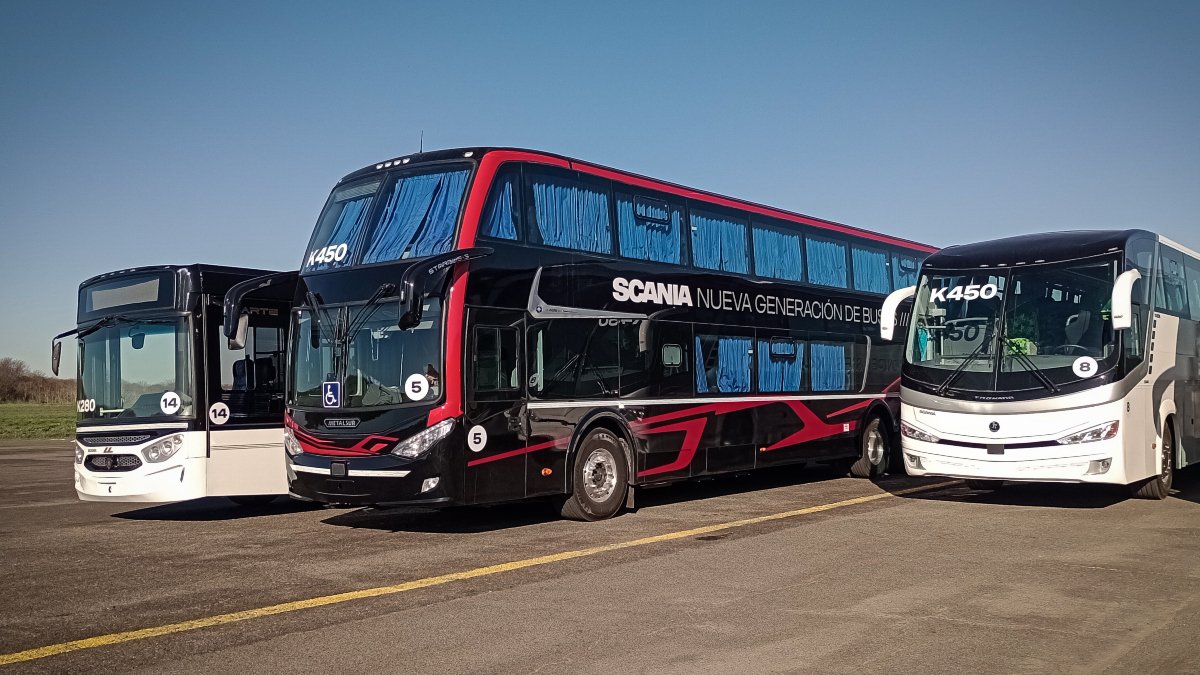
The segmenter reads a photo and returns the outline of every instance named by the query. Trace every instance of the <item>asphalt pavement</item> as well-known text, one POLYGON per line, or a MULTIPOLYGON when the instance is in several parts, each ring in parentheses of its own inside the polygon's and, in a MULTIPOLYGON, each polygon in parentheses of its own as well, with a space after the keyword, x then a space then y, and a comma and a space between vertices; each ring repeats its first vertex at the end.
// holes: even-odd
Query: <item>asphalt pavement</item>
POLYGON ((997 492, 973 492, 960 482, 895 476, 877 482, 835 477, 822 467, 785 469, 639 491, 636 510, 597 524, 557 520, 542 503, 451 509, 325 509, 282 499, 265 507, 240 507, 219 497, 168 505, 79 502, 72 487, 72 452, 67 441, 0 441, 0 656, 40 649, 37 658, 0 666, 3 672, 137 673, 344 673, 1200 673, 1200 471, 1181 471, 1172 497, 1162 502, 1131 500, 1120 486, 1009 485, 997 492), (105 644, 96 637, 170 627, 105 644), (187 623, 224 616, 212 625, 187 623))

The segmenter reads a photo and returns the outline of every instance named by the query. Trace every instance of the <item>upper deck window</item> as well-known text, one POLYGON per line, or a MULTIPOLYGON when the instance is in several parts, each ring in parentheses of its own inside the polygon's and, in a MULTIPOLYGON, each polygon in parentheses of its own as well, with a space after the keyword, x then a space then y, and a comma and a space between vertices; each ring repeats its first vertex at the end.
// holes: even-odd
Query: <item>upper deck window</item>
POLYGON ((335 190, 321 215, 302 264, 302 270, 306 272, 341 267, 350 265, 356 253, 355 249, 375 196, 382 181, 378 178, 370 178, 335 190))
POLYGON ((623 257, 675 264, 682 263, 681 239, 680 234, 682 216, 681 210, 665 201, 617 192, 616 199, 620 253, 623 257))
POLYGON ((612 254, 612 235, 607 189, 593 182, 546 173, 527 172, 533 203, 530 212, 537 227, 530 229, 535 243, 586 252, 612 254))
POLYGON ((499 175, 493 184, 487 204, 484 209, 484 216, 481 226, 481 235, 489 237, 511 240, 520 240, 517 224, 519 220, 519 172, 514 169, 508 169, 499 175))
POLYGON ((745 221, 692 208, 690 214, 692 253, 694 266, 706 269, 745 274, 749 271, 745 221))
POLYGON ((457 170, 411 175, 392 175, 383 193, 383 207, 376 226, 371 231, 368 248, 362 260, 363 264, 429 256, 449 251, 464 191, 471 171, 467 168, 457 170))
POLYGON ((910 287, 916 285, 920 262, 917 258, 893 253, 891 257, 891 269, 893 288, 897 290, 910 287))
POLYGON ((814 284, 842 288, 848 288, 848 273, 846 255, 846 247, 845 243, 811 237, 806 237, 806 253, 808 261, 808 271, 809 281, 814 284))
POLYGON ((755 274, 759 276, 800 282, 803 275, 803 264, 800 234, 767 227, 755 222, 752 230, 754 249, 755 274))
POLYGON ((862 246, 854 245, 852 249, 853 270, 854 286, 855 290, 881 294, 887 294, 891 291, 888 269, 888 257, 886 253, 862 246))

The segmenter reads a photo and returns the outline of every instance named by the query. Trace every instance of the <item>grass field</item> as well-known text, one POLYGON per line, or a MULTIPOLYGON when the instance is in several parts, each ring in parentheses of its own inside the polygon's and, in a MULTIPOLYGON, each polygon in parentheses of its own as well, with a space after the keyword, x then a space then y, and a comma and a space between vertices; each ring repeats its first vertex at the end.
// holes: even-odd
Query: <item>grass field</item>
POLYGON ((0 439, 55 438, 73 438, 75 433, 76 408, 74 404, 4 403, 0 405, 0 439))

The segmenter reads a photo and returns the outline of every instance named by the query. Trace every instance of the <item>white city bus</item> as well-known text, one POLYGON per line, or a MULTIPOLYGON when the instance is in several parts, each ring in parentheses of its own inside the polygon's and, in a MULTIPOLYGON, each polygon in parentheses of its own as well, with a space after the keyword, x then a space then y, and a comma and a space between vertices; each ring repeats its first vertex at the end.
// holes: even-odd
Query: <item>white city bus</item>
POLYGON ((1005 481, 1041 481, 1127 484, 1139 498, 1163 499, 1169 494, 1174 470, 1200 461, 1196 420, 1200 412, 1197 324, 1200 319, 1200 254, 1148 231, 1060 231, 945 248, 925 259, 917 286, 893 293, 883 309, 882 333, 889 340, 897 305, 916 292, 902 370, 902 451, 909 474, 962 477, 975 489, 996 489, 1005 481))
POLYGON ((103 274, 80 284, 77 328, 53 338, 53 371, 58 374, 62 338, 74 335, 78 345, 75 487, 81 500, 128 502, 173 502, 208 496, 227 496, 241 504, 262 504, 288 492, 283 446, 284 374, 291 286, 285 298, 256 298, 247 306, 240 344, 230 345, 221 334, 224 294, 240 282, 262 276, 267 271, 203 265, 144 267, 103 274))

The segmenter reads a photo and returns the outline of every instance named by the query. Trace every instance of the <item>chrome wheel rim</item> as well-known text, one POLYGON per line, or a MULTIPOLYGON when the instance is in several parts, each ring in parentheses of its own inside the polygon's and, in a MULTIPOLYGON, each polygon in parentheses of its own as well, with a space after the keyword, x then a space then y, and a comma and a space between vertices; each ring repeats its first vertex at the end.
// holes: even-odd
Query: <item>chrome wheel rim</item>
POLYGON ((590 453, 585 461, 583 468, 583 485, 586 495, 595 502, 605 502, 616 490, 617 469, 615 460, 611 452, 604 448, 597 448, 590 453))
POLYGON ((871 464, 877 466, 881 463, 886 450, 883 435, 877 425, 868 430, 865 441, 867 453, 867 457, 871 464))

